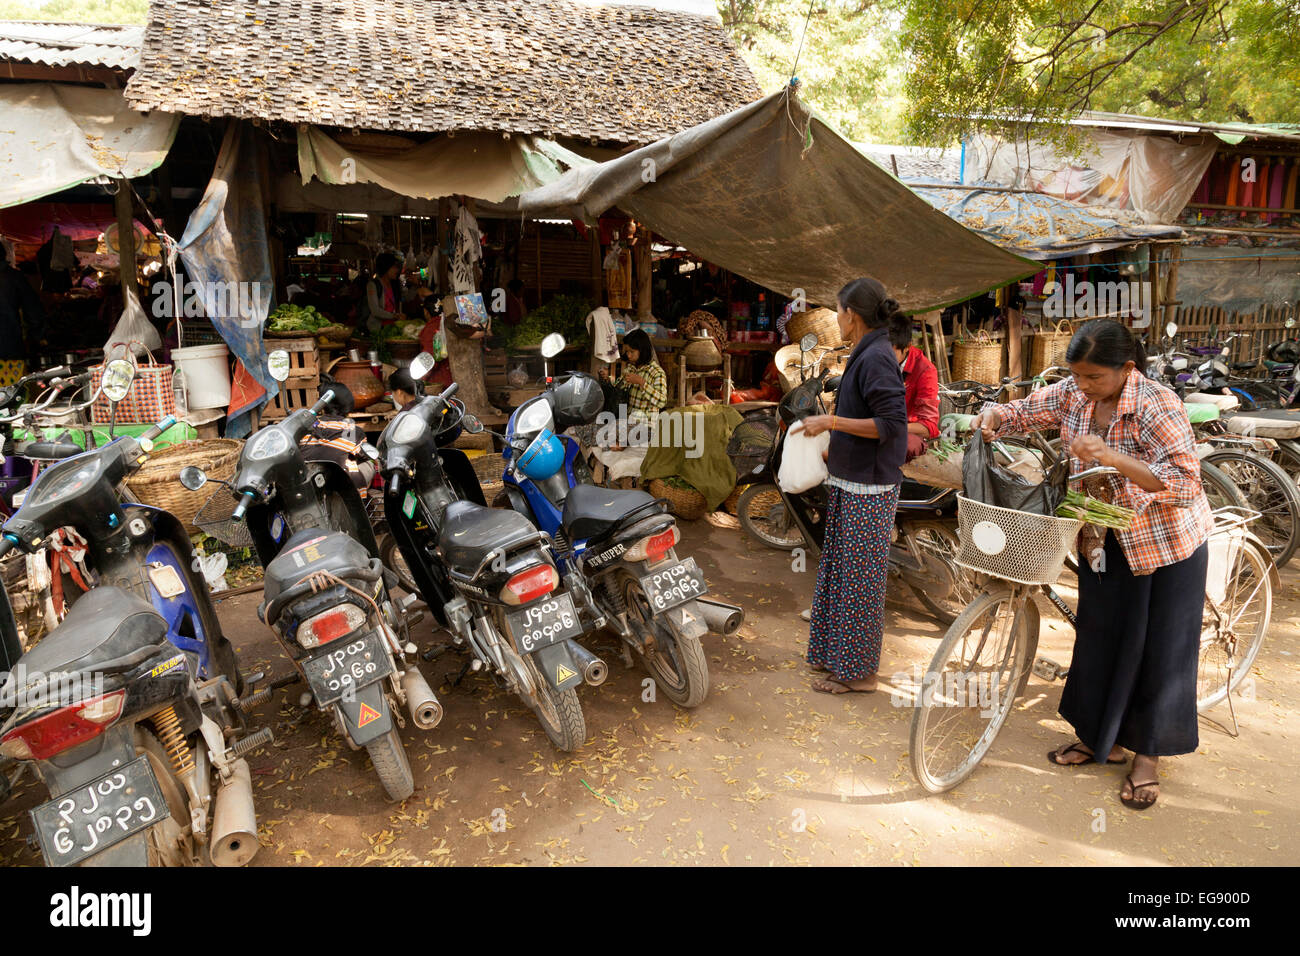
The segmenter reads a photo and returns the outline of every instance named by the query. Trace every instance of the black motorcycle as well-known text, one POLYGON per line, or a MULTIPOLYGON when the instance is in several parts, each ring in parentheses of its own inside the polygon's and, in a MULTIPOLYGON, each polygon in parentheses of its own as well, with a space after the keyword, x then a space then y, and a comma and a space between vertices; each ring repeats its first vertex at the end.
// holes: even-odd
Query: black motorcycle
MULTIPOLYGON (((462 426, 474 433, 483 428, 453 396, 458 387, 453 384, 392 419, 379 441, 381 465, 386 482, 385 509, 388 525, 416 584, 435 616, 472 655, 468 670, 479 671, 485 667, 533 710, 554 746, 561 751, 574 751, 586 741, 586 726, 576 687, 585 681, 593 686, 604 681, 607 666, 574 640, 584 632, 572 596, 562 587, 549 537, 520 514, 464 500, 451 473, 464 474, 459 450, 438 447, 438 435, 462 426)), ((413 375, 420 373, 422 356, 412 364, 413 375)))
MULTIPOLYGON (((414 662, 407 659, 416 649, 407 635, 420 616, 389 596, 397 578, 380 561, 378 544, 355 483, 338 461, 306 459, 302 445, 323 410, 345 415, 351 408, 351 394, 336 384, 325 391, 316 403, 256 432, 245 443, 233 480, 203 507, 204 529, 233 545, 243 542, 230 526, 242 523, 265 570, 264 597, 258 614, 275 632, 319 708, 332 714, 341 733, 353 746, 366 748, 389 798, 400 802, 414 791, 413 777, 398 730, 405 710, 419 729, 433 729, 444 711, 414 662), (220 509, 230 518, 225 528, 214 526, 209 517, 220 509)), ((197 469, 182 471, 187 487, 201 487, 205 479, 197 469)))
POLYGON ((63 621, 34 648, 22 656, 7 593, 0 609, 6 676, 0 702, 9 715, 0 729, 0 755, 36 770, 54 798, 32 811, 36 834, 48 865, 243 865, 258 849, 249 769, 242 755, 271 740, 269 730, 236 740, 245 727, 244 702, 236 697, 242 684, 234 651, 222 632, 184 526, 165 510, 122 502, 114 489, 146 460, 154 440, 175 421, 169 416, 136 439, 125 437, 53 465, 38 476, 17 513, 4 522, 0 556, 16 549, 31 554, 62 526, 73 526, 87 541, 92 588, 75 601, 63 621))

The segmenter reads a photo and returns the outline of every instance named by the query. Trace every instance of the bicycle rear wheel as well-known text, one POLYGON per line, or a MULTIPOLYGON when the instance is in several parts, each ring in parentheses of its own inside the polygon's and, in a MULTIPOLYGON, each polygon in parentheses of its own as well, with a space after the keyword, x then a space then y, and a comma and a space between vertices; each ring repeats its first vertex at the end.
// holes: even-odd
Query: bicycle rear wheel
POLYGON ((1245 542, 1232 569, 1228 569, 1225 597, 1216 610, 1208 594, 1201 638, 1197 679, 1197 710, 1203 712, 1221 702, 1240 685, 1249 672, 1260 650, 1271 616, 1272 583, 1268 557, 1254 544, 1245 542))
POLYGON ((1264 544, 1279 569, 1289 561, 1300 544, 1300 492, 1286 471, 1274 461, 1253 453, 1233 450, 1215 450, 1203 460, 1225 473, 1245 497, 1248 509, 1260 512, 1261 518, 1251 526, 1251 530, 1264 544))
POLYGON ((913 772, 924 790, 937 794, 957 786, 973 772, 991 746, 1012 707, 1030 667, 1030 647, 1037 644, 1038 614, 1027 610, 1033 599, 1022 588, 984 592, 958 616, 946 633, 917 692, 910 735, 910 756, 913 772))
POLYGON ((1248 508, 1245 497, 1229 477, 1217 467, 1202 460, 1200 469, 1202 485, 1211 509, 1215 510, 1226 507, 1244 509, 1248 508))

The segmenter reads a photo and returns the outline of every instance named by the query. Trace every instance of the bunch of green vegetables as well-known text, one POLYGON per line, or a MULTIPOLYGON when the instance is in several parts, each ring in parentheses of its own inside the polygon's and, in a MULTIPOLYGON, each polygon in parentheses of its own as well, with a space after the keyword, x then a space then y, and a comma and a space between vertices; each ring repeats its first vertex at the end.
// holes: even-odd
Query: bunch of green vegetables
POLYGON ((941 462, 947 462, 951 456, 964 451, 964 446, 944 438, 940 438, 929 445, 927 451, 941 462))
MULTIPOLYGON (((588 336, 585 320, 592 307, 588 300, 575 296, 557 295, 542 306, 529 313, 517 326, 505 333, 509 336, 507 344, 511 349, 538 346, 545 336, 553 332, 561 333, 570 345, 584 343, 588 336)), ((498 332, 504 329, 497 325, 498 332)))
POLYGON ((291 304, 282 304, 269 314, 266 325, 266 330, 273 333, 296 332, 303 331, 314 332, 333 323, 330 319, 320 313, 312 306, 299 306, 291 304))
POLYGON ((1116 530, 1127 531, 1131 526, 1135 513, 1132 509, 1101 501, 1077 491, 1069 490, 1056 512, 1057 517, 1081 520, 1091 524, 1116 530))

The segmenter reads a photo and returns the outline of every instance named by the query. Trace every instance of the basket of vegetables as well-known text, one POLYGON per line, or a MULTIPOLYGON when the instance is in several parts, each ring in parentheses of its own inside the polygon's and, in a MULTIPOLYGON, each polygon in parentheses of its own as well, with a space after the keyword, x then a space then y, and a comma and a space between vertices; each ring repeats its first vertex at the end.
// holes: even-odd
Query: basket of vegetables
POLYGON ((662 479, 653 479, 648 490, 653 497, 667 500, 674 515, 685 520, 697 520, 703 517, 708 510, 706 498, 689 483, 677 476, 672 476, 662 479))
POLYGON ((264 329, 264 336, 284 338, 313 338, 322 329, 332 324, 332 320, 318 312, 313 306, 300 306, 289 304, 279 306, 269 314, 264 329))

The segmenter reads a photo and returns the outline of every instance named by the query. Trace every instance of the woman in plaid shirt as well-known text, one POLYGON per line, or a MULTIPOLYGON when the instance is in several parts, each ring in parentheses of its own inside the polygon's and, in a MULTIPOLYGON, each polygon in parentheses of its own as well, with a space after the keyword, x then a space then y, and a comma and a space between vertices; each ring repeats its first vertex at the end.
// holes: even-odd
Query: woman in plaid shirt
POLYGON ((1134 751, 1133 764, 1119 795, 1126 806, 1142 811, 1158 799, 1157 758, 1193 752, 1197 746, 1196 684, 1211 513, 1200 483, 1200 468, 1189 421, 1181 400, 1172 391, 1144 377, 1145 352, 1125 325, 1100 318, 1084 324, 1074 336, 1065 355, 1073 377, 1006 405, 990 407, 974 420, 986 436, 1058 427, 1074 473, 1096 464, 1114 467, 1120 474, 1092 479, 1085 492, 1136 511, 1130 530, 1115 533, 1086 524, 1080 535, 1078 626, 1073 658, 1058 710, 1074 726, 1079 740, 1048 753, 1054 765, 1074 766, 1096 760, 1099 752, 1107 763, 1126 763, 1125 750, 1134 751))
MULTIPOLYGON (((624 336, 622 350, 628 366, 615 382, 615 387, 627 390, 628 398, 629 417, 637 417, 650 422, 654 422, 660 411, 667 405, 668 397, 666 374, 657 361, 652 343, 647 333, 641 329, 634 329, 624 336)), ((599 374, 603 380, 609 375, 603 367, 599 374)))

